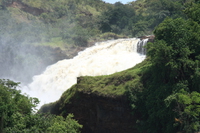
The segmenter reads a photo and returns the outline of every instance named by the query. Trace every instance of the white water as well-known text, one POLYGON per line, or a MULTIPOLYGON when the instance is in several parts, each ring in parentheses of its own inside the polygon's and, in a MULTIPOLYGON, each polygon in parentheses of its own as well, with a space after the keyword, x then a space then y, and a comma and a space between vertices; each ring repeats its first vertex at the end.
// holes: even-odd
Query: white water
POLYGON ((26 93, 32 97, 37 97, 41 101, 39 107, 43 104, 53 102, 59 99, 61 95, 64 91, 68 89, 77 82, 77 77, 82 76, 91 76, 106 75, 121 71, 130 68, 144 60, 145 55, 141 55, 137 53, 137 44, 139 39, 134 38, 132 39, 121 39, 103 42, 97 43, 92 47, 88 48, 80 53, 72 59, 61 60, 55 64, 48 67, 46 69, 42 74, 33 77, 33 82, 26 87, 22 88, 22 92, 26 93))
POLYGON ((143 55, 146 55, 146 49, 144 47, 147 43, 148 39, 149 38, 145 39, 144 39, 138 42, 137 45, 137 52, 138 52, 143 55))

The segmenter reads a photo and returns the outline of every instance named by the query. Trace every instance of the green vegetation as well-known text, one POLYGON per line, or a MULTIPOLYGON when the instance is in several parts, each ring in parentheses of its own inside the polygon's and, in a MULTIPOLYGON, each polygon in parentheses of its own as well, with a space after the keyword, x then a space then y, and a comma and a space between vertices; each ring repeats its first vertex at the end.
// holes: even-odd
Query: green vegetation
MULTIPOLYGON (((79 98, 78 94, 81 93, 92 94, 105 97, 116 97, 127 96, 130 100, 133 113, 139 116, 136 121, 138 130, 142 132, 155 133, 170 133, 181 132, 192 133, 200 131, 200 87, 199 83, 200 77, 199 69, 200 51, 200 21, 198 15, 200 11, 200 5, 197 1, 186 5, 183 13, 177 14, 173 14, 169 17, 165 18, 164 21, 157 26, 154 31, 155 38, 154 43, 148 43, 147 48, 148 50, 147 55, 147 59, 143 62, 132 68, 124 71, 107 76, 89 77, 81 77, 78 79, 78 83, 64 93, 59 101, 55 102, 54 105, 60 105, 60 111, 65 111, 61 109, 66 106, 65 105, 70 103, 74 100, 79 98)), ((173 11, 178 10, 179 6, 174 6, 173 11)), ((169 11, 169 7, 165 9, 169 11)), ((165 3, 166 1, 161 1, 165 3)))
POLYGON ((142 79, 145 90, 139 95, 140 99, 136 105, 137 109, 135 110, 142 114, 142 118, 139 123, 142 129, 148 132, 165 132, 167 133, 172 132, 183 131, 188 133, 192 133, 200 130, 200 90, 198 80, 199 82, 199 59, 200 55, 199 46, 200 48, 199 39, 200 41, 199 34, 200 26, 198 22, 197 18, 189 18, 199 12, 199 8, 195 8, 200 5, 193 3, 184 11, 187 13, 188 19, 179 18, 175 19, 167 18, 155 29, 154 33, 156 37, 155 42, 147 45, 148 52, 148 56, 152 65, 146 70, 145 74, 142 79))
POLYGON ((75 94, 76 91, 79 91, 85 93, 92 94, 90 93, 97 94, 100 96, 109 97, 119 97, 124 95, 128 89, 135 88, 136 88, 139 90, 143 89, 142 88, 142 84, 139 83, 141 77, 140 76, 142 72, 142 71, 140 70, 144 68, 147 61, 139 65, 135 66, 135 67, 125 71, 116 73, 111 75, 99 76, 92 77, 90 76, 79 77, 78 80, 78 84, 73 86, 70 90, 63 93, 63 97, 71 96, 70 97, 66 99, 68 99, 72 96, 74 96, 70 94, 75 94))
MULTIPOLYGON (((100 0, 89 0, 85 1, 75 0, 51 0, 53 1, 45 0, 37 0, 33 1, 27 0, 0 0, 1 10, 0 15, 7 18, 4 19, 12 19, 12 25, 17 23, 26 27, 30 27, 34 25, 35 29, 31 31, 26 31, 26 34, 35 34, 31 36, 37 38, 29 38, 37 42, 51 42, 53 38, 61 37, 64 43, 63 45, 67 46, 70 44, 81 46, 87 46, 88 42, 94 41, 99 36, 103 33, 110 32, 124 36, 131 37, 140 36, 148 34, 152 34, 153 29, 168 16, 174 18, 176 18, 185 15, 181 12, 191 0, 184 0, 186 1, 178 0, 138 0, 125 5, 117 1, 114 5, 104 3, 100 0), (7 12, 5 16, 4 14, 7 12)), ((18 32, 13 30, 16 28, 12 26, 11 25, 10 30, 15 31, 11 33, 14 35, 18 32)), ((24 33, 24 29, 20 34, 21 38, 24 33)), ((2 27, 8 24, 6 23, 1 23, 2 27)))
POLYGON ((8 80, 0 80, 0 132, 3 133, 13 132, 18 133, 32 132, 39 133, 43 132, 56 133, 78 133, 82 125, 78 124, 78 122, 73 119, 72 120, 73 116, 74 115, 70 114, 65 118, 61 116, 56 116, 49 114, 36 114, 36 110, 35 108, 39 102, 40 101, 36 98, 32 98, 25 95, 22 95, 20 91, 16 89, 19 83, 16 83, 12 81, 8 80))
MULTIPOLYGON (((87 0, 83 1, 77 0, 37 0, 33 1, 29 0, 0 0, 0 63, 4 65, 0 65, 0 73, 1 77, 14 77, 17 81, 30 82, 32 76, 44 71, 45 67, 56 62, 61 59, 70 58, 77 54, 78 50, 94 44, 96 42, 105 40, 141 36, 151 34, 154 28, 167 17, 176 18, 182 16, 186 18, 187 16, 180 11, 187 7, 192 0, 138 0, 125 5, 119 2, 112 4, 107 4, 100 0, 87 0), (58 46, 61 50, 62 56, 55 55, 52 51, 56 51, 58 46), (20 74, 29 69, 32 72, 24 77, 20 74)), ((193 16, 194 19, 199 17, 197 16, 193 16)))
MULTIPOLYGON (((140 114, 137 123, 138 130, 142 132, 155 133, 171 133, 181 131, 181 132, 192 133, 200 130, 200 87, 199 83, 200 77, 199 69, 200 61, 200 19, 199 15, 200 11, 200 5, 198 0, 138 0, 125 5, 119 2, 115 3, 114 5, 105 3, 100 0, 37 0, 33 1, 29 0, 0 0, 0 76, 7 76, 20 77, 18 74, 27 69, 30 70, 29 66, 33 66, 32 70, 43 67, 44 58, 48 60, 44 66, 66 57, 61 57, 54 59, 51 52, 52 48, 59 47, 68 54, 73 48, 82 47, 86 47, 90 44, 96 41, 129 37, 140 36, 153 33, 156 37, 153 43, 147 44, 147 59, 133 68, 121 72, 106 76, 90 77, 80 77, 78 83, 64 93, 59 101, 45 106, 51 109, 56 105, 60 105, 61 115, 65 113, 63 107, 78 97, 79 93, 93 94, 105 97, 118 97, 125 96, 130 99, 133 114, 140 114), (26 64, 22 68, 21 64, 26 64)), ((57 132, 67 132, 66 130, 77 132, 81 127, 70 115, 65 118, 58 116, 38 114, 33 113, 34 108, 39 100, 21 94, 16 88, 18 84, 11 81, 0 80, 0 119, 1 123, 0 127, 1 131, 16 132, 40 131, 57 132), (70 126, 68 123, 74 123, 70 126)), ((21 76, 26 79, 26 75, 21 76)))

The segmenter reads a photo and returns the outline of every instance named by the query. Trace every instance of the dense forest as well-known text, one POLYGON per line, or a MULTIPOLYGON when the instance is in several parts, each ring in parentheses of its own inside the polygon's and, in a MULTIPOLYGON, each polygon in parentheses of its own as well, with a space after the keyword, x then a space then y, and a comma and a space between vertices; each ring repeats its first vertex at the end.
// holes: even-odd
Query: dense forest
MULTIPOLYGON (((121 89, 125 89, 121 95, 125 95, 129 100, 133 115, 141 116, 136 119, 138 132, 157 133, 173 133, 180 132, 192 133, 200 131, 200 71, 199 67, 200 63, 200 46, 199 42, 200 38, 200 0, 137 0, 125 5, 119 2, 112 4, 105 3, 101 0, 36 0, 0 0, 0 78, 12 78, 19 81, 26 82, 30 82, 32 76, 37 74, 44 70, 46 66, 54 63, 61 59, 71 58, 73 49, 83 49, 90 46, 95 42, 112 39, 138 37, 153 34, 155 35, 155 41, 147 44, 147 57, 145 61, 131 69, 126 71, 133 73, 126 76, 121 76, 121 81, 124 81, 121 89), (127 78, 136 80, 127 80, 127 78)), ((0 80, 0 133, 15 132, 53 132, 79 132, 82 127, 74 118, 72 114, 67 114, 63 111, 58 115, 37 113, 35 108, 39 101, 38 99, 23 95, 16 89, 19 84, 10 80, 0 80)), ((64 93, 62 97, 67 97, 65 103, 79 90, 75 85, 72 92, 73 87, 64 93)), ((49 111, 54 110, 54 105, 62 103, 62 99, 56 103, 45 106, 50 106, 49 111)), ((111 83, 119 79, 113 78, 108 78, 111 83)), ((103 81, 105 77, 97 77, 99 82, 103 81)), ((91 79, 90 84, 97 80, 91 79)), ((110 76, 116 76, 115 74, 110 76)))

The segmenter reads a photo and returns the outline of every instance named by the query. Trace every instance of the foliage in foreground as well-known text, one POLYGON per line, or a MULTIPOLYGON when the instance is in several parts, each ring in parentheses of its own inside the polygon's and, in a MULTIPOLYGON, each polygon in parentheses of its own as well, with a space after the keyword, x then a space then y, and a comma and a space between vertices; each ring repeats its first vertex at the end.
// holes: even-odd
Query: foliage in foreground
POLYGON ((61 116, 57 116, 49 114, 38 114, 35 112, 35 108, 39 102, 40 101, 36 98, 32 98, 25 95, 22 95, 20 91, 16 89, 19 83, 16 83, 12 81, 8 80, 1 80, 0 78, 0 132, 11 133, 9 132, 21 133, 32 132, 39 133, 43 132, 54 133, 76 133, 83 127, 76 120, 72 119, 74 115, 70 114, 65 118, 61 116))
POLYGON ((198 18, 194 17, 199 13, 200 9, 200 4, 192 3, 185 11, 189 19, 186 20, 182 18, 173 19, 169 18, 165 19, 155 30, 154 33, 156 37, 154 43, 149 43, 147 46, 148 51, 147 54, 149 58, 152 65, 146 70, 145 75, 141 78, 145 89, 142 93, 138 94, 138 99, 139 99, 136 103, 136 107, 135 111, 141 113, 142 117, 138 122, 140 129, 150 133, 161 133, 159 132, 165 133, 182 131, 188 133, 192 133, 200 131, 200 86, 199 82, 200 78, 199 68, 200 62, 199 63, 200 57, 200 24, 198 18))

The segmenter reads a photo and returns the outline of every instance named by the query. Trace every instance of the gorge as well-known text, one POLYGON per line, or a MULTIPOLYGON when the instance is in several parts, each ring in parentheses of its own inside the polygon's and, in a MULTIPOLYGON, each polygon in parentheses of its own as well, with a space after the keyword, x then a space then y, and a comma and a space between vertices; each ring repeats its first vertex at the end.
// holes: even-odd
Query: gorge
MULTIPOLYGON (((28 89, 24 88, 23 92, 29 93, 33 97, 38 97, 41 101, 39 107, 44 104, 45 104, 39 111, 44 113, 48 112, 59 115, 67 116, 68 113, 73 113, 75 119, 83 125, 82 133, 94 132, 98 133, 102 132, 107 133, 127 132, 125 133, 133 132, 137 132, 134 126, 136 118, 131 113, 131 109, 127 97, 123 94, 117 95, 110 95, 105 92, 105 95, 102 95, 96 92, 87 91, 91 86, 96 87, 87 79, 91 76, 109 75, 115 73, 128 69, 143 61, 145 57, 142 47, 147 43, 147 39, 141 40, 138 38, 133 38, 131 39, 123 39, 111 40, 103 42, 96 43, 95 46, 89 48, 81 52, 75 57, 72 59, 62 60, 53 65, 48 67, 41 75, 35 76, 33 82, 29 84, 28 89), (70 88, 73 94, 61 94, 70 88), (76 87, 80 88, 84 91, 77 91, 76 87), (70 100, 69 103, 65 103, 66 100, 70 100), (55 102, 55 103, 46 104, 50 102, 55 102), (82 83, 86 85, 86 86, 82 86, 82 83), (82 89, 86 87, 87 89, 82 89), (65 98, 70 97, 69 99, 65 98), (58 100, 57 102, 54 101, 58 100)), ((126 81, 130 81, 134 80, 125 74, 126 81)), ((104 84, 112 84, 111 81, 106 81, 108 82, 104 84)), ((113 92, 121 90, 116 88, 113 92)), ((93 82, 99 82, 97 80, 93 82)), ((96 88, 99 86, 98 84, 96 88)))
POLYGON ((131 39, 125 39, 111 40, 103 42, 99 42, 95 44, 95 46, 86 49, 78 54, 78 55, 71 59, 67 59, 59 61, 52 65, 47 67, 45 71, 41 75, 33 76, 33 82, 27 86, 22 88, 22 92, 28 94, 32 97, 37 97, 41 101, 40 106, 46 103, 53 102, 59 99, 60 95, 77 82, 76 79, 81 76, 92 76, 107 75, 124 70, 130 68, 139 63, 145 59, 145 55, 138 53, 137 46, 142 54, 144 50, 138 45, 144 45, 147 41, 146 39, 141 41, 137 38, 133 38, 131 39))

